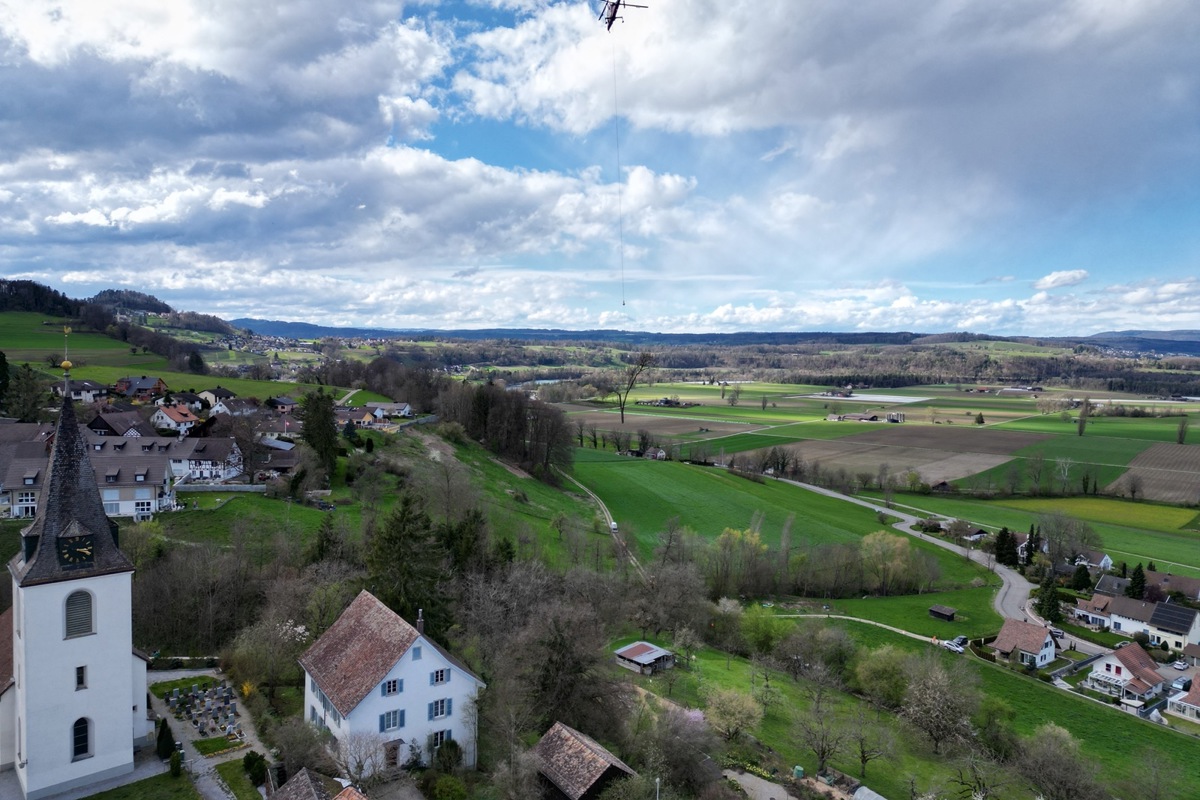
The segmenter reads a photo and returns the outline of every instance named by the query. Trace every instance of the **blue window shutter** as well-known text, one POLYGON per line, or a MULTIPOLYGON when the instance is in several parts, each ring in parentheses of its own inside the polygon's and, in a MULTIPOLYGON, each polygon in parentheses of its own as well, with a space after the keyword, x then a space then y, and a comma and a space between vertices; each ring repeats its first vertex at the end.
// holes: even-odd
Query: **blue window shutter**
POLYGON ((379 732, 385 732, 385 714, 379 714, 379 732))
POLYGON ((402 693, 404 688, 404 681, 403 679, 399 679, 398 684, 398 693, 402 693))
POLYGON ((387 684, 386 679, 380 686, 381 696, 386 696, 387 694, 386 688, 387 684))
POLYGON ((448 717, 451 714, 452 710, 452 699, 448 698, 446 700, 446 713, 448 717))
POLYGON ((435 679, 436 671, 431 671, 429 675, 429 685, 435 685, 435 679))
POLYGON ((428 703, 428 720, 434 720, 434 703, 428 703))
POLYGON ((452 674, 452 670, 450 668, 446 668, 445 673, 445 682, 448 683, 450 682, 452 674))
POLYGON ((400 713, 399 722, 399 728, 403 728, 405 724, 405 710, 401 709, 399 713, 400 713))

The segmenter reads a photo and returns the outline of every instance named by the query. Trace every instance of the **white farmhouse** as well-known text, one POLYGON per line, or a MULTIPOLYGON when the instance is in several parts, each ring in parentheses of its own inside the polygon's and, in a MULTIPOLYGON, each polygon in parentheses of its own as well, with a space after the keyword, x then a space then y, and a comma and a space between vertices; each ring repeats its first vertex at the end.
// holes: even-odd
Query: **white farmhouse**
POLYGON ((476 760, 476 727, 472 706, 483 683, 454 657, 423 633, 421 619, 415 628, 368 592, 363 590, 330 628, 298 660, 305 673, 304 715, 312 723, 327 729, 340 744, 368 735, 376 736, 388 766, 404 763, 415 750, 426 764, 443 741, 454 739, 463 750, 463 765, 473 768, 476 760))
POLYGON ((146 710, 146 661, 132 650, 131 594, 133 565, 119 549, 116 526, 107 518, 88 450, 68 396, 62 405, 42 496, 33 523, 22 531, 21 549, 7 565, 13 581, 13 607, 0 616, 0 628, 9 634, 0 644, 0 667, 11 665, 10 675, 0 675, 0 768, 14 768, 24 800, 46 797, 129 772, 134 769, 134 749, 152 740, 153 725, 146 710))

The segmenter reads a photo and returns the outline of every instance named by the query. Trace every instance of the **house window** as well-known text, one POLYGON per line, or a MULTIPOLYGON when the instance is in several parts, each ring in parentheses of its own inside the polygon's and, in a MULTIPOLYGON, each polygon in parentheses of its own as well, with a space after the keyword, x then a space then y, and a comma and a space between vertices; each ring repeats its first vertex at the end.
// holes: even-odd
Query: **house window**
POLYGON ((392 710, 384 713, 379 716, 379 731, 384 732, 398 729, 404 727, 405 721, 405 717, 404 710, 392 710))
POLYGON ((449 669, 439 669, 432 672, 431 671, 430 680, 431 685, 443 684, 448 682, 450 675, 449 669))
POLYGON ((146 478, 146 473, 137 473, 135 477, 136 482, 145 482, 146 478))
POLYGON ((1105 667, 1105 671, 1111 673, 1112 671, 1112 664, 1106 662, 1105 667))
POLYGON ((65 627, 65 638, 70 638, 94 633, 92 596, 86 591, 77 591, 68 596, 65 607, 66 622, 65 627))
POLYGON ((79 760, 91 756, 90 747, 90 721, 84 717, 76 720, 72 727, 72 748, 73 760, 79 760))
POLYGON ((87 688, 87 670, 86 666, 77 666, 75 672, 76 691, 82 690, 87 688))
POLYGON ((428 719, 432 720, 445 717, 450 715, 452 708, 452 700, 448 698, 432 701, 428 706, 428 719))
POLYGON ((384 681, 381 688, 382 696, 388 696, 395 695, 403 691, 403 679, 393 679, 384 681))
POLYGON ((110 473, 105 475, 105 479, 106 483, 117 483, 118 473, 110 473))
POLYGON ((36 492, 19 492, 17 497, 18 499, 18 504, 24 505, 25 504, 36 504, 36 492))
POLYGON ((1122 675, 1122 667, 1118 664, 1115 668, 1115 674, 1119 676, 1122 675))
POLYGON ((432 749, 436 751, 444 742, 452 738, 450 730, 441 730, 430 734, 430 745, 432 749))
POLYGON ((421 660, 422 656, 422 650, 421 646, 414 646, 412 649, 412 657, 414 661, 421 660))
POLYGON ((152 512, 152 501, 135 501, 135 512, 138 514, 148 514, 152 512))

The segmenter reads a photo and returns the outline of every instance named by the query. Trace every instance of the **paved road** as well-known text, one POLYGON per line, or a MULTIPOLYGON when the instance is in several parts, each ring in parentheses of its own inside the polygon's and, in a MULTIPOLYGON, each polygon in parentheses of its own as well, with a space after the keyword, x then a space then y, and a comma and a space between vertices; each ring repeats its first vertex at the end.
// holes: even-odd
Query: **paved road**
POLYGON ((1002 580, 1002 585, 993 600, 993 606, 1000 615, 1006 618, 1028 619, 1026 608, 1033 585, 1013 569, 995 563, 991 556, 976 549, 968 550, 938 537, 931 536, 918 530, 916 526, 921 520, 917 516, 892 508, 885 507, 876 502, 849 496, 836 491, 813 485, 784 479, 786 482, 814 492, 861 506, 899 519, 892 527, 940 547, 967 557, 994 572, 1002 580))

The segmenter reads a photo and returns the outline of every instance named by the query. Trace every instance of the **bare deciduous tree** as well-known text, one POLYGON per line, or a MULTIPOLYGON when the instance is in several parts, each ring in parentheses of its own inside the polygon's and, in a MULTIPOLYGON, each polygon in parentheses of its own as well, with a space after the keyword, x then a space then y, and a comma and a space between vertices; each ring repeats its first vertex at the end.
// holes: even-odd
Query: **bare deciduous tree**
POLYGON ((629 395, 637 383, 638 379, 644 371, 653 365, 655 358, 654 354, 648 351, 641 351, 624 370, 621 384, 614 389, 614 393, 617 394, 621 425, 624 425, 624 417, 627 400, 629 395))

